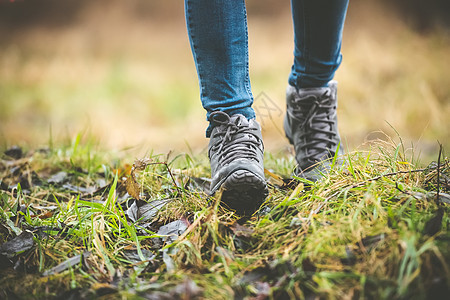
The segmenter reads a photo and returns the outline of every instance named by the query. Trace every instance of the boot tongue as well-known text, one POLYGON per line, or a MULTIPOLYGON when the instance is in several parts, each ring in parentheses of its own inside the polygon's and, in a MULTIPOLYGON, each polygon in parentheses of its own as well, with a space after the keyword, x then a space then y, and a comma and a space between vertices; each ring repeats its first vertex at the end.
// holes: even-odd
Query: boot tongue
POLYGON ((307 105, 306 103, 312 98, 319 98, 326 93, 330 93, 331 91, 329 87, 324 87, 322 88, 300 89, 298 93, 298 95, 301 100, 300 102, 303 104, 304 102, 306 106, 307 105))
POLYGON ((240 114, 235 114, 237 115, 232 115, 230 119, 230 123, 236 124, 236 125, 240 127, 243 126, 247 127, 249 126, 249 122, 246 117, 240 114))
POLYGON ((332 105, 335 97, 335 92, 336 86, 332 83, 329 87, 309 89, 300 89, 298 92, 298 98, 294 100, 296 105, 300 108, 299 113, 301 113, 303 118, 307 118, 310 113, 312 113, 311 109, 315 110, 313 117, 314 120, 311 125, 312 135, 306 139, 319 140, 323 139, 323 141, 318 141, 313 148, 310 149, 310 155, 316 159, 323 159, 318 156, 328 155, 328 153, 323 153, 323 149, 331 148, 331 145, 326 140, 333 140, 333 125, 326 121, 332 121, 333 117, 328 115, 326 109, 317 107, 313 108, 315 99, 320 99, 318 102, 322 105, 332 105), (321 99, 326 93, 328 97, 321 99), (324 133, 320 131, 328 131, 331 133, 324 133))
MULTIPOLYGON (((239 128, 249 128, 251 125, 249 120, 244 116, 240 114, 235 114, 237 115, 232 115, 230 118, 230 123, 235 125, 239 128)), ((255 143, 257 142, 257 138, 251 133, 247 131, 245 131, 238 135, 234 136, 233 135, 233 140, 236 141, 240 141, 244 142, 250 140, 254 141, 255 143)))

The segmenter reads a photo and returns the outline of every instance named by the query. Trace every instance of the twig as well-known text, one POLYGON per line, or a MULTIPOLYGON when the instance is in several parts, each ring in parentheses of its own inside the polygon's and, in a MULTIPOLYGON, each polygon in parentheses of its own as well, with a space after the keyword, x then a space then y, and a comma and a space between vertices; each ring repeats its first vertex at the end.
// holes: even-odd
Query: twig
POLYGON ((180 188, 177 184, 171 171, 169 167, 167 162, 163 162, 163 163, 166 167, 169 174, 174 184, 177 189, 181 189, 180 188))
MULTIPOLYGON (((311 212, 309 217, 311 218, 313 215, 318 213, 327 202, 340 193, 343 188, 346 189, 351 189, 363 186, 365 184, 372 181, 377 181, 384 177, 393 176, 401 174, 405 174, 423 172, 427 170, 429 168, 425 168, 423 169, 419 169, 407 171, 401 171, 393 172, 377 176, 360 182, 352 185, 349 185, 346 187, 341 188, 341 190, 335 192, 326 198, 325 199, 319 206, 319 207, 312 211, 311 212)), ((438 163, 438 169, 440 168, 438 163)))
POLYGON ((355 184, 351 186, 350 187, 350 188, 354 188, 362 186, 368 182, 375 181, 377 181, 384 177, 395 176, 395 175, 404 174, 415 173, 419 172, 423 172, 427 170, 427 168, 423 168, 425 169, 419 169, 407 171, 401 171, 393 172, 377 176, 366 180, 355 184))
POLYGON ((441 158, 443 145, 438 142, 440 148, 438 156, 437 176, 437 192, 435 200, 437 205, 440 206, 439 196, 440 190, 440 176, 441 158))

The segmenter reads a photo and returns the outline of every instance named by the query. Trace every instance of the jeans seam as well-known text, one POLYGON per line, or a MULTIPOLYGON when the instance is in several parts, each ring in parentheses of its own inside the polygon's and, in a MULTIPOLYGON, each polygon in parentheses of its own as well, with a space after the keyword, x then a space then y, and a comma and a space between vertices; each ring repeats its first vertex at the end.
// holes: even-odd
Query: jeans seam
POLYGON ((247 13, 246 8, 244 3, 244 10, 243 10, 245 26, 246 27, 245 42, 246 48, 245 46, 246 64, 246 70, 245 87, 249 97, 250 98, 252 103, 253 103, 253 96, 251 90, 249 74, 249 57, 248 38, 248 30, 247 13))

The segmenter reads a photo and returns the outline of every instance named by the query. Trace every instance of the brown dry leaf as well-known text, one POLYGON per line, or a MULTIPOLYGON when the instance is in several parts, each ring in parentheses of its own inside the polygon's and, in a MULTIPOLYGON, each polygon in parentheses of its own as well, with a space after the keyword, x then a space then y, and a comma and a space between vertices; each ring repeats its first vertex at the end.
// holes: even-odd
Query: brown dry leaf
POLYGON ((130 164, 126 164, 117 168, 113 168, 112 171, 113 174, 118 174, 119 178, 125 176, 131 172, 131 170, 132 166, 130 164))
POLYGON ((264 169, 264 171, 265 175, 269 177, 269 179, 273 180, 274 184, 278 185, 279 186, 283 186, 285 184, 282 177, 278 175, 273 173, 266 169, 264 169))
POLYGON ((126 189, 129 195, 138 200, 140 199, 140 186, 134 177, 134 173, 133 170, 128 178, 127 177, 126 184, 126 189))
POLYGON ((47 211, 38 215, 31 215, 32 218, 37 217, 41 219, 47 219, 53 217, 53 212, 51 211, 47 211))
POLYGON ((132 167, 131 168, 130 174, 126 181, 126 187, 128 194, 129 194, 134 198, 138 200, 140 199, 140 186, 138 182, 137 181, 135 173, 136 170, 141 171, 143 171, 148 165, 152 163, 152 160, 149 158, 143 158, 141 159, 136 159, 132 167))

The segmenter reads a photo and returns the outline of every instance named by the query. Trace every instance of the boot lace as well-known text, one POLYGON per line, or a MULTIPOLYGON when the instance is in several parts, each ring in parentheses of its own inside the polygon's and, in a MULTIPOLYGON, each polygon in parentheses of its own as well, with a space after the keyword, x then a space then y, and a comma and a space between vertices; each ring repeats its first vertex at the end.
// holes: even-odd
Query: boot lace
POLYGON ((221 165, 226 165, 237 159, 249 159, 257 161, 257 157, 258 145, 260 144, 259 139, 254 133, 257 129, 257 128, 241 125, 238 118, 232 121, 228 115, 222 112, 216 112, 211 116, 214 123, 215 122, 217 126, 223 126, 223 129, 215 133, 221 137, 218 141, 212 148, 213 151, 219 153, 219 161, 221 165))
POLYGON ((329 153, 333 146, 336 146, 336 142, 333 138, 337 135, 336 126, 334 118, 335 110, 335 106, 330 99, 329 91, 325 91, 321 96, 309 95, 302 98, 293 99, 292 112, 289 112, 291 117, 300 123, 300 134, 299 139, 304 142, 298 147, 305 153, 304 159, 314 162, 323 159, 324 153, 329 153))

